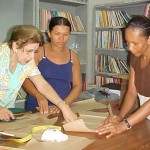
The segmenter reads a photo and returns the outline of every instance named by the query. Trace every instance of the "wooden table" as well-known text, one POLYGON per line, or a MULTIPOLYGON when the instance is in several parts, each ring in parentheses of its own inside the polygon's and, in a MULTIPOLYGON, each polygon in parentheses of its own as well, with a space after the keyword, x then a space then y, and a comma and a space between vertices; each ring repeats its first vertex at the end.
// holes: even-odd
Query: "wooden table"
POLYGON ((150 150, 150 121, 146 119, 146 120, 139 124, 135 126, 131 129, 130 130, 120 134, 116 135, 109 139, 106 139, 104 135, 103 136, 99 136, 94 134, 88 135, 92 138, 96 140, 85 148, 83 149, 86 150, 150 150))
MULTIPOLYGON (((70 132, 65 132, 66 134, 76 136, 86 137, 95 141, 90 144, 82 150, 150 150, 150 121, 146 119, 146 120, 135 126, 129 130, 125 132, 114 136, 109 139, 106 139, 105 136, 107 135, 103 135, 101 136, 95 133, 88 133, 70 132)), ((0 141, 0 145, 10 146, 14 147, 18 147, 18 145, 12 145, 14 144, 7 142, 6 144, 5 141, 0 141)), ((60 116, 60 120, 62 120, 61 118, 61 114, 60 116)), ((60 122, 57 122, 57 126, 59 123, 60 122)))

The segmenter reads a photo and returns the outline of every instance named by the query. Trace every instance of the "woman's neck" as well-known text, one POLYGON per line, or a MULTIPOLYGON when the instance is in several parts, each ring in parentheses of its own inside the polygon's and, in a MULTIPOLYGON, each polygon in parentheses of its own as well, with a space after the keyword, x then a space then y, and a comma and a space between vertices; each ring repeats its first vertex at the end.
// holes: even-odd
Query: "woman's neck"
POLYGON ((17 57, 16 53, 12 50, 10 50, 10 63, 18 63, 17 57))
POLYGON ((49 45, 51 49, 51 51, 58 53, 63 52, 65 52, 63 51, 67 48, 65 47, 58 47, 50 43, 49 45))
POLYGON ((10 60, 9 69, 12 74, 15 70, 18 63, 17 57, 15 52, 12 50, 10 50, 10 60))
POLYGON ((142 58, 145 60, 150 60, 150 46, 149 46, 146 51, 143 55, 142 58))

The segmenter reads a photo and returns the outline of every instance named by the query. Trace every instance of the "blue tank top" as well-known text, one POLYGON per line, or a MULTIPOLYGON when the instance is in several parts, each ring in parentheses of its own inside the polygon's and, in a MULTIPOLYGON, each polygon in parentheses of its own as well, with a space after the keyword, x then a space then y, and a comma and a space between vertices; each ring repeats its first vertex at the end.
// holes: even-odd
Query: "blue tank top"
MULTIPOLYGON (((47 58, 45 54, 45 49, 43 45, 44 55, 44 57, 42 59, 39 63, 38 67, 42 75, 45 79, 53 88, 61 98, 63 100, 67 97, 70 92, 71 88, 72 74, 72 67, 71 54, 71 50, 69 50, 70 54, 70 59, 68 63, 64 64, 56 64, 51 61, 47 58)), ((36 98, 30 95, 28 95, 26 105, 26 109, 29 110, 35 110, 38 105, 37 102, 36 98)), ((50 101, 48 102, 49 106, 53 104, 50 101)))

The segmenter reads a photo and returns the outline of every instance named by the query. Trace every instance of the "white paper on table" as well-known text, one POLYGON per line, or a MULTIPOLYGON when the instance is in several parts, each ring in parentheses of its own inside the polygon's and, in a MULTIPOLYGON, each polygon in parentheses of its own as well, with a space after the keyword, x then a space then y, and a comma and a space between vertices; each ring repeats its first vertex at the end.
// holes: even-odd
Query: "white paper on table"
POLYGON ((90 129, 87 127, 86 126, 83 120, 84 119, 77 119, 79 120, 75 120, 75 121, 64 124, 63 127, 65 131, 69 131, 82 132, 94 132, 94 130, 90 129))
POLYGON ((36 139, 31 139, 26 145, 19 147, 22 148, 23 148, 27 150, 70 150, 68 149, 73 150, 80 150, 84 148, 94 141, 95 140, 91 140, 87 138, 83 137, 72 136, 68 135, 68 137, 69 137, 67 141, 59 142, 41 142, 34 140, 36 139))
MULTIPOLYGON (((21 138, 22 138, 30 134, 33 127, 38 126, 48 125, 52 125, 57 121, 58 117, 52 118, 53 119, 41 118, 40 117, 35 119, 34 119, 29 122, 30 121, 19 122, 15 121, 17 122, 11 122, 11 124, 5 124, 5 128, 3 127, 4 130, 3 131, 10 134, 14 134, 16 137, 21 138)), ((39 138, 41 135, 43 131, 43 130, 35 132, 33 134, 35 138, 35 139, 39 139, 39 138)))
POLYGON ((107 108, 107 105, 104 104, 99 102, 96 102, 95 99, 86 99, 88 100, 78 101, 71 104, 71 109, 75 112, 76 112, 80 113, 81 111, 90 110, 96 109, 107 108))

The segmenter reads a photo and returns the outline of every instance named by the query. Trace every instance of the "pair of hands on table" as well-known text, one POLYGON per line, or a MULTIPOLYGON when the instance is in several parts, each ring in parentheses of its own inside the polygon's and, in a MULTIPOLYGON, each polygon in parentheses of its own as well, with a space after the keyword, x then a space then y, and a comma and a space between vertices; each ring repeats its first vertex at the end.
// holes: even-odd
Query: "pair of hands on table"
POLYGON ((101 122, 99 126, 96 130, 95 132, 99 134, 99 135, 108 134, 106 137, 107 138, 109 138, 116 134, 118 134, 126 130, 126 128, 127 128, 125 123, 122 121, 122 117, 118 115, 114 115, 114 117, 112 120, 111 116, 108 116, 105 120, 101 122))
POLYGON ((12 112, 6 108, 2 107, 0 107, 0 120, 6 120, 15 119, 15 118, 12 112))
POLYGON ((38 95, 40 96, 36 97, 38 104, 39 107, 38 110, 39 111, 43 114, 50 112, 53 114, 58 113, 60 113, 60 109, 56 106, 54 105, 50 107, 48 105, 48 100, 42 95, 38 95))
POLYGON ((63 115, 63 116, 66 122, 70 122, 76 120, 77 120, 77 115, 70 109, 69 105, 68 105, 64 103, 60 103, 59 108, 58 107, 54 105, 50 107, 48 107, 48 101, 45 97, 41 95, 42 96, 37 97, 38 106, 39 106, 38 110, 42 113, 48 113, 49 111, 54 114, 56 113, 60 113, 61 110, 63 115))

